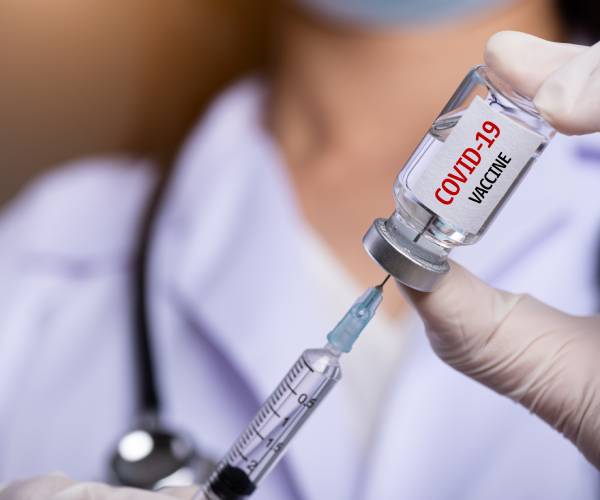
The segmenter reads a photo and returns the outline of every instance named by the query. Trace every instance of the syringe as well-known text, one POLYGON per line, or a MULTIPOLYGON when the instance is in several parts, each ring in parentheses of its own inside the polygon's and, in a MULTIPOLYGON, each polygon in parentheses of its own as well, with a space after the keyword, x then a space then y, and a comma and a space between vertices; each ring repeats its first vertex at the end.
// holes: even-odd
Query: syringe
POLYGON ((265 477, 282 458, 292 439, 342 376, 339 360, 342 354, 350 352, 355 341, 374 315, 382 300, 383 287, 389 278, 389 274, 380 285, 370 288, 360 296, 336 326, 327 336, 327 343, 323 348, 305 350, 230 449, 194 500, 238 500, 250 496, 265 477))

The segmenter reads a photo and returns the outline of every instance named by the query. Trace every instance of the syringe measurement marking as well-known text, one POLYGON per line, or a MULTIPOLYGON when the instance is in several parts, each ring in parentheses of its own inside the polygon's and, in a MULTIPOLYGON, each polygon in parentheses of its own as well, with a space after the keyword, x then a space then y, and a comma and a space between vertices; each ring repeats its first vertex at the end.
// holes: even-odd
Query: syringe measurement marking
MULTIPOLYGON (((248 463, 249 459, 242 451, 251 441, 253 431, 263 442, 265 438, 258 432, 257 427, 262 427, 274 413, 281 420, 281 416, 274 408, 272 402, 274 400, 279 401, 286 392, 285 388, 280 384, 274 393, 267 401, 267 405, 261 408, 255 419, 242 435, 233 448, 229 459, 233 462, 233 456, 236 451, 244 461, 248 463)), ((294 382, 303 371, 303 366, 306 366, 314 374, 314 370, 306 363, 302 357, 297 362, 284 378, 283 382, 295 396, 298 394, 292 387, 290 382, 294 382)), ((281 427, 283 432, 278 437, 278 439, 285 436, 291 432, 286 429, 293 429, 293 426, 285 428, 290 421, 293 423, 311 408, 299 403, 299 411, 296 411, 294 417, 286 417, 281 427)), ((273 446, 266 448, 276 454, 283 449, 284 441, 280 441, 273 446)), ((257 461, 253 465, 252 471, 256 470, 257 466, 262 462, 267 455, 263 455, 261 459, 257 461)), ((319 394, 322 387, 318 387, 314 394, 319 394)), ((306 376, 295 387, 301 386, 306 376)), ((269 438, 272 444, 276 439, 274 438, 269 438)))
POLYGON ((287 376, 291 376, 292 380, 298 376, 302 371, 302 366, 303 366, 302 362, 302 358, 300 358, 292 368, 287 376))
POLYGON ((279 418, 281 418, 281 417, 277 411, 274 408, 271 402, 272 401, 268 401, 268 405, 272 412, 279 418))
POLYGON ((267 409, 263 404, 263 406, 260 410, 260 411, 256 417, 256 422, 257 420, 258 425, 262 425, 262 424, 269 415, 267 409))
MULTIPOLYGON (((237 451, 243 460, 247 462, 248 458, 241 452, 251 441, 253 431, 263 441, 264 437, 258 432, 257 428, 268 422, 268 417, 270 418, 273 413, 281 419, 281 417, 274 409, 270 401, 272 398, 267 401, 267 406, 263 406, 255 418, 255 420, 251 422, 250 426, 244 431, 234 446, 232 452, 237 451), (271 412, 268 411, 270 408, 271 412)), ((286 425, 289 419, 287 416, 282 427, 286 425)), ((232 457, 230 456, 229 460, 233 461, 232 457)), ((294 381, 297 377, 292 378, 294 381)), ((282 393, 286 393, 284 389, 282 393)), ((302 381, 298 384, 301 385, 302 381)))
MULTIPOLYGON (((297 361, 286 375, 284 378, 284 382, 290 389, 295 395, 296 393, 291 386, 291 385, 297 378, 300 373, 302 373, 302 366, 303 368, 302 358, 297 360, 297 361)), ((262 425, 266 418, 270 416, 266 405, 263 405, 256 417, 255 416, 258 426, 262 425)), ((281 383, 277 389, 278 391, 281 387, 281 383)), ((268 399, 271 400, 272 396, 268 399)), ((284 390, 281 392, 285 392, 284 390)))
POLYGON ((282 384, 280 384, 270 398, 273 404, 275 404, 279 402, 286 393, 286 391, 282 384))
POLYGON ((305 358, 301 358, 301 359, 304 364, 310 371, 314 373, 315 370, 303 359, 305 358))
POLYGON ((259 438, 264 441, 265 438, 263 437, 255 426, 254 423, 251 423, 251 426, 254 431, 259 438))
MULTIPOLYGON (((276 455, 282 451, 285 447, 289 433, 284 431, 277 439, 273 438, 269 438, 273 444, 272 446, 267 446, 267 451, 273 453, 273 455, 276 455)), ((252 472, 257 469, 260 465, 269 455, 268 453, 263 454, 261 458, 255 461, 255 465, 252 471, 248 471, 252 472)), ((304 407, 303 412, 302 410, 296 413, 297 416, 291 421, 294 422, 304 413, 311 410, 308 408, 304 407)))
MULTIPOLYGON (((251 423, 251 429, 247 429, 238 441, 234 446, 233 452, 227 460, 233 461, 231 455, 234 455, 236 451, 240 457, 247 463, 250 459, 242 453, 242 449, 251 441, 248 439, 249 431, 252 430, 264 441, 264 439, 253 425, 251 423)), ((284 441, 279 441, 273 446, 267 447, 267 450, 277 454, 283 447, 284 441)), ((263 455, 262 459, 254 460, 253 470, 249 472, 254 471, 267 455, 263 455)), ((270 442, 272 443, 279 439, 281 435, 277 438, 269 438, 270 442)), ((286 417, 285 422, 286 424, 290 417, 286 417)), ((299 415, 303 412, 300 411, 295 414, 299 415)), ((282 434, 286 434, 284 429, 282 434)), ((308 410, 308 407, 303 409, 308 410)), ((296 417, 292 420, 295 421, 296 417)))
MULTIPOLYGON (((267 420, 271 415, 265 407, 263 406, 256 417, 238 440, 244 447, 251 441, 252 433, 256 434, 261 440, 265 439, 258 430, 267 420)), ((266 403, 269 410, 279 418, 282 419, 278 412, 273 408, 272 398, 266 403)), ((283 388, 280 393, 284 396, 287 391, 283 388)), ((281 395, 277 401, 281 401, 282 397, 281 395)), ((287 419, 284 424, 287 423, 287 419)))
POLYGON ((239 440, 240 443, 245 447, 250 441, 252 439, 251 430, 250 428, 246 428, 239 440))
POLYGON ((248 461, 248 458, 242 453, 240 445, 236 443, 235 447, 235 451, 239 454, 244 461, 248 461))
MULTIPOLYGON (((281 452, 289 441, 292 431, 295 430, 293 425, 284 430, 284 431, 279 437, 280 439, 278 443, 270 448, 267 447, 267 451, 273 452, 274 456, 281 452)), ((295 412, 295 416, 292 420, 291 417, 285 417, 291 419, 292 424, 297 420, 307 413, 313 410, 314 406, 309 407, 303 404, 299 403, 299 411, 295 412)), ((315 400, 318 400, 321 392, 326 384, 326 380, 321 380, 319 385, 313 393, 315 400)), ((248 472, 253 472, 258 469, 260 464, 267 458, 268 454, 264 454, 260 459, 254 461, 252 469, 248 472)))
POLYGON ((284 382, 291 392, 295 395, 297 395, 297 394, 293 388, 289 384, 285 378, 284 381, 284 382))

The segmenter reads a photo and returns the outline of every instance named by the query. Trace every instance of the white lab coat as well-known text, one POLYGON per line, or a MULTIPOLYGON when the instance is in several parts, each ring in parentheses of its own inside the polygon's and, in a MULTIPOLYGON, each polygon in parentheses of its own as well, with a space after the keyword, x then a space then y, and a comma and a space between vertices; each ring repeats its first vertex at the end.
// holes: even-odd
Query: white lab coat
MULTIPOLYGON (((178 159, 176 176, 161 214, 152 259, 154 349, 167 422, 192 433, 199 446, 218 458, 304 347, 323 345, 324 334, 341 311, 323 311, 300 250, 303 222, 276 148, 260 126, 262 91, 257 82, 245 82, 223 96, 191 134, 178 159)), ((69 165, 38 180, 7 208, 0 219, 0 481, 61 469, 80 479, 102 479, 116 440, 132 423, 135 396, 130 307, 129 275, 136 225, 153 178, 146 164, 123 158, 85 160, 69 165)), ((448 368, 433 355, 422 332, 412 332, 398 374, 381 415, 379 431, 368 453, 361 453, 354 440, 345 391, 334 391, 296 441, 283 462, 257 493, 255 498, 283 500, 487 499, 585 499, 598 498, 598 475, 569 442, 520 407, 448 368)), ((533 170, 482 242, 452 255, 488 281, 511 290, 529 292, 550 303, 574 313, 589 313, 598 302, 593 282, 598 246, 599 222, 600 142, 597 137, 567 139, 559 136, 533 170)))

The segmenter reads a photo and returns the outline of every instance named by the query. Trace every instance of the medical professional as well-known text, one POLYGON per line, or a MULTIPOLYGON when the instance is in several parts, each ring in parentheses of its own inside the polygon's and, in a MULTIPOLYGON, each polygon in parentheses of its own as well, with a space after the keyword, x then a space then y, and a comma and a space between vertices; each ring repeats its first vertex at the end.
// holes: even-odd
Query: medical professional
MULTIPOLYGON (((394 30, 342 29, 289 12, 280 63, 271 85, 257 80, 243 82, 222 96, 188 138, 177 160, 152 243, 151 289, 152 339, 164 417, 173 427, 186 429, 205 452, 220 456, 291 361, 307 345, 317 345, 359 289, 380 273, 363 255, 359 238, 373 217, 382 212, 396 169, 468 66, 478 60, 487 35, 505 25, 555 38, 552 10, 547 2, 530 2, 472 7, 479 18, 459 22, 449 6, 442 23, 420 33, 400 28, 410 12, 410 23, 427 20, 416 6, 395 18, 394 30), (426 50, 425 41, 437 41, 435 50, 426 50)), ((62 469, 77 480, 102 479, 115 443, 135 418, 134 352, 131 347, 130 260, 136 232, 154 178, 146 163, 105 157, 71 164, 37 182, 5 210, 0 228, 2 276, 0 427, 2 480, 62 469)), ((388 313, 379 317, 347 363, 345 382, 318 414, 256 497, 284 499, 455 498, 596 498, 598 474, 566 440, 513 404, 447 367, 434 356, 410 313, 388 293, 388 313), (363 370, 365 359, 378 359, 377 372, 363 370)), ((596 208, 598 140, 592 137, 572 141, 558 137, 526 181, 483 241, 457 256, 486 281, 512 290, 532 292, 547 302, 577 314, 593 311, 596 296, 589 274, 596 255, 590 217, 596 208), (570 256, 557 267, 557 255, 570 256)), ((73 498, 150 498, 158 495, 77 483, 56 476, 8 487, 9 498, 73 498)), ((367 7, 364 21, 373 24, 380 15, 367 7)), ((332 19, 336 10, 330 6, 324 19, 332 19)))

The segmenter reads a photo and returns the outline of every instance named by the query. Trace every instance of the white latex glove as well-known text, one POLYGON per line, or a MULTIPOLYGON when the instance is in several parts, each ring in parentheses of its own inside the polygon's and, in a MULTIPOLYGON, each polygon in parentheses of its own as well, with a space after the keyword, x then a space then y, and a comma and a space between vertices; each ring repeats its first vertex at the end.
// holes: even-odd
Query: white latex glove
POLYGON ((51 474, 26 480, 12 482, 0 490, 0 500, 172 500, 176 498, 184 500, 191 500, 197 490, 197 487, 174 488, 163 489, 158 492, 152 492, 131 488, 115 488, 102 483, 76 482, 61 474, 51 474))
POLYGON ((566 134, 582 134, 600 131, 600 42, 590 47, 546 41, 524 33, 505 31, 497 33, 488 40, 484 57, 486 62, 495 72, 523 94, 533 98, 536 106, 543 116, 559 131, 566 134))
MULTIPOLYGON (((458 370, 520 403, 542 418, 572 441, 594 465, 600 468, 600 316, 576 317, 560 312, 526 295, 516 295, 496 290, 484 283, 455 263, 437 290, 429 294, 406 290, 423 319, 432 347, 442 359, 458 370)), ((573 134, 600 131, 600 44, 588 47, 547 42, 529 35, 513 32, 500 32, 488 41, 485 57, 488 65, 523 94, 534 97, 535 104, 545 117, 560 131, 573 134)))
POLYGON ((593 464, 600 468, 600 316, 588 317, 575 317, 556 310, 527 295, 517 295, 497 290, 485 284, 456 263, 452 263, 450 271, 437 290, 428 294, 412 291, 406 291, 423 318, 431 345, 440 358, 458 370, 520 403, 538 415, 573 442, 593 464))

